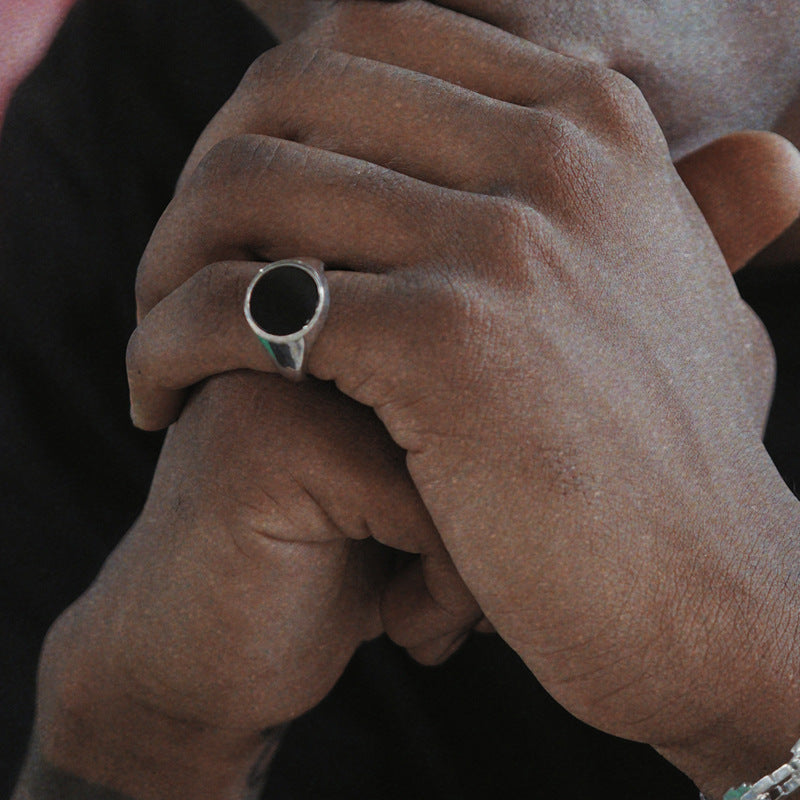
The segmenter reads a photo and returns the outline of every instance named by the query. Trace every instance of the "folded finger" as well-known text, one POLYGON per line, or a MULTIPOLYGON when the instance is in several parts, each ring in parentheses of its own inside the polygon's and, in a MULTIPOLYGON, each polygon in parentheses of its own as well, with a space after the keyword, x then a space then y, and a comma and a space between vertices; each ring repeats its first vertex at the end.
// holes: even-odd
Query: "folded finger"
POLYGON ((495 20, 485 21, 477 14, 465 14, 442 3, 433 3, 413 0, 401 3, 363 2, 343 3, 302 36, 301 40, 429 75, 503 101, 528 106, 561 96, 572 82, 578 79, 584 66, 581 62, 538 45, 509 31, 495 20))
MULTIPOLYGON (((389 148, 381 147, 380 136, 401 145, 395 152, 399 160, 416 139, 423 145, 428 139, 412 126, 403 126, 401 111, 412 106, 410 94, 416 87, 408 81, 399 89, 391 79, 381 83, 374 78, 379 71, 386 77, 408 71, 417 74, 416 81, 445 88, 451 95, 427 117, 428 126, 441 123, 444 110, 462 102, 470 94, 526 109, 566 92, 570 84, 579 84, 588 66, 578 61, 562 56, 479 20, 424 2, 389 3, 342 3, 300 38, 267 53, 255 63, 235 94, 204 132, 189 158, 183 176, 191 174, 205 153, 224 138, 241 133, 260 133, 279 136, 275 129, 282 127, 300 141, 322 140, 327 148, 342 152, 361 141, 366 150, 370 139, 376 147, 372 161, 389 148), (358 129, 360 135, 343 144, 339 125, 358 129), (392 116, 392 126, 380 124, 387 115, 392 116)), ((466 140, 484 121, 477 113, 454 140, 466 140)), ((426 115, 424 105, 418 115, 422 124, 426 115)))
MULTIPOLYGON (((276 365, 249 325, 244 312, 244 299, 250 282, 263 265, 258 262, 219 262, 205 267, 174 290, 144 318, 130 339, 127 352, 127 368, 131 402, 131 416, 138 427, 148 430, 162 429, 176 419, 183 403, 183 390, 213 375, 240 369, 276 373, 276 365)), ((332 272, 328 276, 334 309, 321 332, 335 339, 346 338, 353 319, 358 318, 375 337, 370 344, 378 346, 378 338, 391 339, 391 320, 399 314, 403 305, 396 293, 397 281, 392 276, 364 273, 332 272)), ((378 364, 377 350, 370 349, 357 369, 373 370, 378 364)), ((346 345, 347 349, 360 347, 356 341, 346 345)))
POLYGON ((191 277, 148 313, 128 342, 127 365, 132 417, 137 426, 147 430, 156 430, 166 427, 176 418, 183 402, 183 389, 213 375, 239 368, 268 371, 270 363, 263 348, 247 325, 243 313, 237 313, 249 283, 262 264, 248 262, 224 262, 209 266, 191 277))
POLYGON ((252 66, 238 91, 207 128, 189 160, 184 174, 189 175, 206 152, 227 137, 250 133, 291 140, 374 163, 440 186, 486 193, 515 192, 536 184, 532 174, 537 162, 525 163, 514 143, 531 147, 536 136, 548 134, 545 112, 492 98, 439 78, 351 54, 293 43, 267 52, 252 66), (498 147, 499 135, 506 146, 498 147))
POLYGON ((382 593, 380 608, 384 630, 393 641, 408 650, 409 654, 422 664, 439 664, 456 650, 482 618, 481 610, 457 572, 442 545, 411 562, 389 582, 382 593))
POLYGON ((155 304, 206 265, 223 260, 250 260, 271 261, 311 253, 330 265, 379 272, 419 263, 431 253, 451 248, 450 241, 428 223, 443 216, 444 189, 377 165, 288 141, 252 135, 229 138, 215 147, 204 159, 181 194, 174 199, 159 222, 141 262, 137 276, 137 306, 141 320, 155 304))
MULTIPOLYGON (((541 214, 521 205, 435 186, 349 158, 280 142, 277 149, 291 148, 290 161, 298 157, 303 168, 290 182, 281 165, 274 170, 258 162, 262 138, 248 136, 242 146, 255 149, 249 173, 251 177, 263 168, 267 199, 251 187, 249 198, 274 209, 276 215, 243 214, 232 249, 257 251, 259 238, 267 259, 310 253, 327 263, 331 298, 327 321, 306 358, 309 373, 324 380, 336 380, 340 389, 358 401, 377 408, 385 403, 398 402, 412 389, 417 393, 437 378, 432 363, 445 357, 443 347, 463 344, 465 364, 472 363, 473 324, 482 326, 485 298, 476 295, 475 272, 491 282, 507 280, 490 267, 499 259, 515 273, 525 261, 531 237, 548 237, 547 223, 541 214)), ((243 311, 246 288, 264 257, 217 261, 216 255, 230 251, 228 234, 211 223, 204 232, 196 221, 165 216, 159 236, 188 236, 189 257, 181 250, 170 256, 174 268, 143 275, 140 281, 140 310, 146 312, 130 343, 128 364, 133 416, 138 424, 147 429, 169 425, 180 406, 181 390, 213 374, 241 368, 275 371, 275 367, 247 325, 243 311), (154 299, 161 294, 165 297, 156 312, 154 299)), ((469 380, 469 370, 459 368, 459 379, 469 380)))

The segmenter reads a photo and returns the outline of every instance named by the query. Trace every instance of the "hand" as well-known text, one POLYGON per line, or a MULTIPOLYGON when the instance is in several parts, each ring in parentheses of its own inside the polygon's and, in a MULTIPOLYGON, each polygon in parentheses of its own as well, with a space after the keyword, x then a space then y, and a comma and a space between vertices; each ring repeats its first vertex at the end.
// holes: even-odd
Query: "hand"
MULTIPOLYGON (((163 243, 185 232, 187 246, 157 265, 145 260, 140 287, 143 311, 202 266, 237 252, 272 259, 302 250, 357 271, 331 273, 332 314, 312 354, 311 371, 377 411, 395 441, 408 452, 408 470, 458 568, 489 618, 558 699, 581 717, 614 733, 652 742, 711 789, 784 754, 795 712, 774 715, 775 737, 755 742, 749 710, 792 685, 778 622, 792 612, 793 596, 770 598, 767 589, 789 570, 774 533, 796 522, 796 506, 760 447, 751 376, 767 347, 761 327, 739 298, 709 230, 671 165, 663 139, 639 94, 618 75, 551 54, 507 36, 500 50, 528 76, 523 92, 507 62, 486 60, 475 73, 459 62, 459 84, 475 85, 493 70, 494 99, 377 64, 320 51, 284 48, 261 61, 248 80, 267 82, 274 94, 269 132, 291 129, 303 145, 252 136, 222 142, 202 160, 156 232, 163 243), (751 627, 747 646, 772 656, 770 672, 754 677, 729 642, 742 618, 751 627), (225 192, 241 200, 223 220, 214 220, 209 199, 225 192), (296 119, 283 121, 280 88, 291 73, 304 76, 290 86, 296 119), (349 89, 331 100, 330 74, 349 89), (348 154, 339 156, 306 146, 310 143, 348 154), (399 106, 374 101, 386 97, 403 98, 399 106)), ((253 363, 238 301, 248 276, 211 266, 162 301, 159 314, 193 342, 198 358, 181 372, 183 344, 178 336, 138 339, 139 387, 189 384, 206 374, 253 363), (210 317, 223 336, 203 336, 210 317)), ((145 420, 175 413, 150 394, 136 398, 145 420)), ((796 170, 795 154, 781 145, 775 149, 796 170)), ((466 20, 460 33, 487 32, 466 20)))
MULTIPOLYGON (((433 582, 439 593, 419 606, 416 620, 421 637, 410 643, 421 660, 436 661, 479 620, 480 612, 456 575, 406 471, 402 452, 389 439, 372 412, 338 393, 332 386, 312 381, 294 387, 273 376, 239 372, 210 380, 196 394, 168 434, 146 507, 136 525, 109 559, 90 591, 61 618, 49 636, 40 683, 39 740, 47 760, 85 779, 139 798, 174 796, 241 797, 266 729, 279 726, 315 705, 334 686, 359 642, 382 633, 378 602, 387 575, 444 574, 449 578, 433 582), (423 556, 398 569, 397 556, 380 542, 423 556)), ((271 753, 278 738, 273 732, 265 741, 271 753)))
MULTIPOLYGON (((320 15, 320 21, 301 38, 305 46, 332 46, 341 51, 432 75, 487 95, 515 103, 526 103, 530 63, 518 49, 508 52, 507 42, 513 38, 493 27, 424 2, 381 3, 337 3, 320 15)), ((675 166, 706 218, 733 272, 787 229, 800 210, 795 149, 780 137, 764 132, 743 132, 726 136, 681 159, 675 166)), ((421 165, 397 163, 414 155, 396 133, 400 129, 417 138, 419 123, 396 126, 391 113, 381 114, 391 127, 386 131, 372 129, 364 119, 358 135, 345 135, 361 116, 360 94, 344 98, 337 78, 332 79, 329 94, 323 101, 312 92, 298 99, 285 89, 296 82, 291 63, 282 70, 274 69, 275 59, 268 57, 263 70, 257 62, 236 93, 201 136, 178 183, 183 186, 202 159, 216 144, 240 134, 256 133, 301 140, 307 144, 386 164, 437 181, 442 177, 421 165)), ((217 253, 189 248, 158 235, 143 259, 138 290, 140 319, 173 289, 216 257, 242 257, 242 250, 230 246, 217 253)), ((771 350, 763 334, 754 341, 754 370, 748 387, 755 423, 763 427, 771 396, 774 369, 771 350)), ((133 409, 137 425, 152 429, 163 427, 175 418, 180 400, 175 393, 157 398, 157 413, 141 407, 145 395, 153 403, 155 386, 142 391, 134 384, 132 396, 140 402, 133 409)), ((201 213, 200 226, 238 224, 230 215, 220 215, 218 207, 197 209, 192 200, 179 192, 171 217, 201 213)), ((270 248, 254 241, 244 255, 263 257, 270 248)), ((461 170, 468 172, 472 165, 464 164, 461 170)), ((297 254, 287 249, 283 255, 297 254)))

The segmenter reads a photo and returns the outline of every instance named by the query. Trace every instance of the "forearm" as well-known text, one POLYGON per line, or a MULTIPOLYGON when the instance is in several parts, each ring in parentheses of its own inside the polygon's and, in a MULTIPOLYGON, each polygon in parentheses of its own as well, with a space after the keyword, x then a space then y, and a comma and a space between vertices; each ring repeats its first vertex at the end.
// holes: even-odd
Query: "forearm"
POLYGON ((732 581, 726 598, 708 596, 707 607, 719 609, 703 640, 698 639, 694 663, 706 665, 706 679, 692 689, 698 723, 698 734, 690 741, 664 743, 656 749, 693 778, 708 798, 721 798, 727 789, 745 782, 752 784, 790 759, 790 749, 800 736, 800 685, 795 667, 800 646, 800 631, 796 622, 800 605, 796 568, 797 535, 800 530, 800 505, 775 474, 775 481, 760 497, 754 480, 751 486, 752 505, 744 516, 749 535, 745 543, 737 547, 741 561, 736 581, 732 581))
POLYGON ((43 758, 35 738, 31 744, 26 762, 11 800, 69 800, 136 800, 130 796, 85 780, 56 767, 43 758))
POLYGON ((212 800, 247 800, 258 797, 285 726, 277 726, 260 732, 236 727, 236 720, 220 728, 160 711, 140 693, 135 693, 135 677, 128 679, 105 664, 95 648, 93 638, 107 638, 109 634, 86 622, 89 615, 79 602, 60 617, 48 635, 40 660, 37 696, 37 716, 29 753, 12 800, 81 800, 161 800, 165 798, 208 798, 212 800))
MULTIPOLYGON (((42 754, 37 739, 33 739, 26 762, 11 800, 141 800, 129 795, 79 777, 50 763, 42 754)), ((264 744, 262 752, 248 773, 242 790, 216 796, 235 798, 239 800, 257 800, 266 782, 268 769, 280 740, 280 733, 273 731, 264 737, 264 744)), ((190 795, 194 797, 206 796, 207 787, 201 795, 190 795)), ((176 797, 165 790, 164 797, 176 797)))

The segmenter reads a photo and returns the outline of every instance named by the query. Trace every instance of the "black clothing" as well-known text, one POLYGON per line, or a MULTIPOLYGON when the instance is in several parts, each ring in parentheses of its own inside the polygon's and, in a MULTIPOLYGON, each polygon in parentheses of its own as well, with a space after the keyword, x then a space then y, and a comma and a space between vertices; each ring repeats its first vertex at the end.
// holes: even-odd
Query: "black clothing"
MULTIPOLYGON (((193 143, 257 55, 275 43, 250 14, 231 0, 94 0, 80 4, 72 13, 45 60, 15 95, 0 142, 0 539, 0 788, 9 792, 24 753, 32 715, 36 659, 42 638, 54 618, 84 590, 143 505, 161 438, 135 431, 129 423, 124 365, 125 344, 134 326, 133 282, 137 263, 193 143)), ((421 668, 385 640, 361 648, 330 698, 291 727, 275 761, 266 798, 464 799, 494 797, 591 796, 607 784, 619 798, 696 799, 692 784, 647 747, 614 739, 577 722, 547 696, 518 658, 499 639, 479 637, 441 668, 421 668)), ((790 484, 800 475, 800 431, 796 417, 798 352, 793 346, 797 325, 789 309, 800 293, 797 279, 787 273, 751 287, 763 313, 779 333, 780 363, 793 371, 783 376, 770 438, 790 484)))

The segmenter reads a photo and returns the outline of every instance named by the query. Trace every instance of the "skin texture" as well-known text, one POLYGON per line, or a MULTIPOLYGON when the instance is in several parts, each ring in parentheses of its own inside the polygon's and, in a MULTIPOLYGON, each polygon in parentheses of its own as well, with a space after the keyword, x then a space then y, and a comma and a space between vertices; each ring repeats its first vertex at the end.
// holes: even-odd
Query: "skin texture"
MULTIPOLYGON (((61 620, 51 633, 45 649, 62 655, 48 659, 40 681, 46 686, 70 683, 66 695, 40 694, 41 719, 83 719, 87 706, 93 709, 91 724, 82 726, 80 737, 59 743, 61 759, 95 782, 140 798, 214 790, 222 797, 241 797, 242 780, 261 745, 261 732, 296 717, 322 699, 340 675, 358 643, 383 631, 378 610, 379 588, 396 559, 379 541, 410 552, 428 551, 428 570, 450 562, 407 474, 403 456, 370 411, 342 397, 332 385, 310 382, 298 387, 272 376, 239 373, 208 382, 169 434, 147 504, 135 528, 110 558, 91 590, 61 620), (145 743, 134 762, 118 756, 134 725, 145 743), (183 749, 191 753, 186 769, 180 769, 183 749), (96 718, 98 696, 104 697, 102 718, 96 718), (159 737, 158 717, 169 723, 159 737), (84 643, 78 652, 68 646, 75 640, 84 643)), ((451 611, 473 623, 482 615, 451 569, 448 593, 434 609, 448 626, 451 611)), ((46 754, 57 740, 45 735, 41 748, 46 754)), ((47 734, 62 726, 43 724, 47 734)), ((429 655, 435 659, 447 642, 429 655)))
MULTIPOLYGON (((629 77, 640 87, 665 134, 676 159, 722 135, 745 128, 777 128, 795 143, 800 132, 789 110, 797 107, 800 66, 796 57, 796 43, 800 34, 800 6, 795 0, 753 3, 745 0, 723 3, 707 0, 689 4, 676 0, 633 3, 623 0, 564 2, 557 0, 443 0, 434 4, 480 19, 551 50, 607 66, 629 77)), ((349 18, 374 3, 325 0, 246 0, 246 4, 284 41, 317 26, 355 32, 349 18)), ((374 22, 366 22, 371 38, 375 33, 374 22)))
POLYGON ((264 728, 274 728, 316 703, 337 677, 358 642, 385 630, 426 664, 444 657, 484 615, 569 710, 612 733, 653 743, 711 794, 779 765, 795 732, 794 674, 784 654, 792 651, 797 598, 789 561, 797 509, 759 443, 772 380, 771 350, 761 327, 736 294, 729 272, 789 223, 798 210, 797 154, 779 137, 750 134, 723 140, 679 165, 718 241, 675 170, 658 121, 633 85, 614 71, 561 56, 451 9, 412 3, 329 5, 303 37, 261 58, 202 137, 143 258, 137 287, 141 324, 128 351, 134 417, 143 428, 166 426, 181 411, 182 388, 222 372, 198 389, 169 433, 147 507, 92 589, 52 629, 42 661, 37 732, 42 759, 83 778, 143 800, 213 788, 215 797, 242 797, 264 728), (247 371, 271 367, 241 315, 241 297, 259 262, 311 252, 328 262, 333 298, 330 317, 312 355, 313 380, 300 387, 247 371), (752 650, 772 655, 753 664, 729 643, 737 625, 746 625, 752 650), (752 728, 753 706, 771 709, 772 737, 752 728), (750 215, 753 193, 764 189, 770 213, 750 215), (390 39, 386 32, 404 25, 415 35, 390 39), (264 426, 265 408, 282 426, 264 426))
MULTIPOLYGON (((560 0, 445 0, 434 4, 481 19, 544 47, 612 68, 631 78, 642 91, 665 134, 675 161, 721 136, 746 129, 773 130, 800 147, 800 61, 795 57, 800 36, 800 4, 795 0, 763 2, 705 0, 688 4, 679 0, 659 0, 635 4, 625 0, 596 0, 564 3, 560 0)), ((382 38, 388 51, 401 40, 387 27, 377 24, 371 11, 364 14, 364 24, 354 26, 352 18, 368 6, 397 4, 351 0, 244 0, 247 4, 282 41, 314 32, 333 32, 336 48, 358 53, 361 42, 382 38)), ((791 262, 800 250, 800 220, 765 255, 761 263, 791 262)))
MULTIPOLYGON (((716 702, 718 674, 736 674, 725 642, 736 627, 731 607, 764 627, 756 583, 751 607, 734 604, 729 587, 750 569, 734 558, 720 571, 722 552, 753 552, 752 528, 762 533, 776 523, 739 512, 745 501, 721 486, 761 486, 788 517, 793 510, 757 441, 764 384, 756 379, 766 354, 761 329, 736 295, 717 246, 670 164, 663 139, 641 99, 624 79, 533 48, 524 49, 533 131, 540 133, 574 123, 575 139, 561 140, 560 161, 545 161, 553 143, 519 124, 518 107, 464 94, 367 62, 296 46, 269 54, 244 84, 261 83, 273 113, 261 125, 282 126, 274 86, 300 87, 279 73, 286 68, 304 77, 313 96, 296 105, 319 114, 316 120, 292 119, 304 142, 365 159, 359 164, 271 139, 240 137, 212 146, 184 187, 188 203, 213 194, 217 176, 234 174, 234 163, 248 164, 246 212, 217 238, 206 236, 198 253, 181 246, 183 268, 210 261, 222 242, 236 239, 240 252, 260 238, 266 260, 293 246, 299 229, 330 264, 344 264, 365 274, 331 272, 332 314, 312 355, 312 369, 360 402, 374 407, 396 442, 408 453, 408 470, 457 566, 488 618, 561 702, 592 724, 669 749, 687 741, 695 754, 713 726, 735 731, 738 762, 746 722, 716 702), (325 75, 353 76, 353 102, 363 108, 364 96, 400 95, 429 129, 427 140, 392 117, 397 139, 387 142, 378 107, 363 114, 382 136, 349 127, 341 133, 325 104, 325 75), (336 216, 315 233, 322 189, 335 193, 336 216), (390 157, 409 175, 440 184, 439 189, 367 165, 390 157), (437 128, 461 131, 458 151, 442 153, 437 128), (502 148, 482 135, 487 117, 507 133, 502 148), (630 292, 643 298, 632 321, 620 319, 615 309, 630 306, 630 292), (528 175, 502 158, 505 148, 535 168, 528 175), (258 204, 265 182, 284 210, 258 204), (380 242, 352 233, 363 224, 384 234, 380 242), (530 82, 535 73, 547 74, 560 93, 530 82), (718 643, 708 639, 708 616, 716 618, 718 643), (297 204, 285 193, 283 175, 290 176, 297 204), (576 187, 575 161, 587 178, 576 187), (625 240, 607 243, 607 229, 625 240), (357 187, 345 177, 358 172, 357 187)), ((132 345, 131 375, 160 373, 179 383, 179 364, 193 363, 190 381, 232 366, 255 367, 252 339, 231 302, 224 336, 203 337, 209 323, 196 309, 223 315, 220 293, 239 299, 255 267, 229 264, 208 268, 168 297, 152 320, 153 329, 180 333, 147 345, 147 322, 132 345), (225 362, 238 339, 243 359, 225 362), (193 356, 179 343, 184 334, 192 343, 193 356)), ((183 279, 180 264, 145 257, 140 278, 140 306, 147 313, 149 290, 160 294, 183 279)), ((154 236, 155 253, 174 239, 186 218, 179 198, 154 236)), ((724 773, 727 744, 717 743, 711 766, 693 767, 695 778, 724 773)), ((505 84, 504 100, 517 88, 512 76, 505 84)), ((733 696, 752 678, 740 675, 733 696)), ((501 62, 497 73, 514 74, 501 62)))

